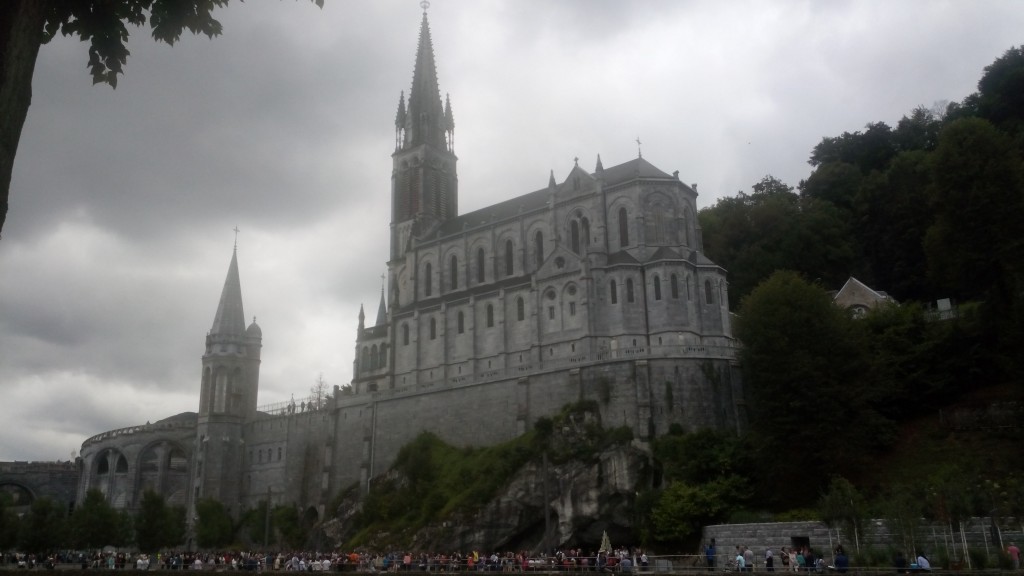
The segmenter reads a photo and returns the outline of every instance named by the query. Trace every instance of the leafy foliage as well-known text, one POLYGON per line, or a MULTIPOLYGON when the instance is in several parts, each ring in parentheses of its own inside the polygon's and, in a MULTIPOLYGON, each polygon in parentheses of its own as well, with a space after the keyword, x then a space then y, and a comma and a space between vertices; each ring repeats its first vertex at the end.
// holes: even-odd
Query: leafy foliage
POLYGON ((66 529, 67 525, 65 512, 59 504, 50 498, 36 498, 32 503, 28 515, 20 522, 19 548, 28 553, 42 554, 60 547, 66 536, 66 529))
POLYGON ((144 492, 140 505, 140 508, 135 517, 136 542, 140 550, 154 552, 164 548, 171 548, 184 543, 186 530, 186 510, 180 506, 169 507, 162 496, 150 490, 144 492))
POLYGON ((208 498, 197 501, 196 510, 198 517, 196 528, 196 540, 199 547, 209 549, 222 548, 231 543, 234 535, 234 528, 232 519, 228 511, 221 502, 208 498))
POLYGON ((78 548, 101 548, 108 545, 120 545, 124 543, 122 536, 124 531, 120 525, 121 521, 117 512, 111 507, 103 493, 95 489, 89 489, 82 503, 74 510, 69 521, 72 545, 78 548))

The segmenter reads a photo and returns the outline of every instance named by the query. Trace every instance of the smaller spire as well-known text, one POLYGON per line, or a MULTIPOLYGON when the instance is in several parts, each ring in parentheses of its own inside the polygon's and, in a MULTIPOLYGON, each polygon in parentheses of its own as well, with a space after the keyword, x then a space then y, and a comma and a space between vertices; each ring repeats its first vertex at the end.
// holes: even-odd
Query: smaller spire
POLYGON ((554 175, 553 170, 553 168, 550 172, 548 187, 551 189, 555 188, 557 185, 554 175))
POLYGON ((358 327, 361 332, 365 327, 365 315, 363 306, 361 303, 358 318, 358 327))
POLYGON ((382 275, 382 282, 380 299, 375 326, 380 326, 386 324, 387 318, 384 282, 384 275, 382 275))
POLYGON ((398 106, 398 110, 396 116, 395 124, 397 128, 401 129, 405 127, 407 118, 406 108, 404 96, 404 89, 400 95, 400 100, 398 106))
POLYGON ((450 95, 446 92, 445 117, 445 127, 448 132, 454 131, 455 126, 450 99, 450 95))
POLYGON ((604 169, 600 154, 598 154, 596 163, 595 172, 601 174, 599 173, 603 173, 604 169))

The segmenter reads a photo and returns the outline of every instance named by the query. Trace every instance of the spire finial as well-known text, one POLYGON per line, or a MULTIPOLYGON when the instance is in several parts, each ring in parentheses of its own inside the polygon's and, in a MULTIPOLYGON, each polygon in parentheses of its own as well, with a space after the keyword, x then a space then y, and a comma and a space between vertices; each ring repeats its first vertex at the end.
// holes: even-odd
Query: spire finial
POLYGON ((237 225, 233 228, 234 234, 235 232, 234 245, 234 250, 238 251, 237 250, 237 242, 238 234, 240 230, 237 226, 237 225))
POLYGON ((421 0, 420 5, 423 10, 424 15, 426 15, 427 11, 428 10, 430 6, 430 2, 427 0, 421 0))
POLYGON ((639 137, 637 137, 635 141, 637 143, 638 149, 638 158, 642 158, 641 141, 639 137))

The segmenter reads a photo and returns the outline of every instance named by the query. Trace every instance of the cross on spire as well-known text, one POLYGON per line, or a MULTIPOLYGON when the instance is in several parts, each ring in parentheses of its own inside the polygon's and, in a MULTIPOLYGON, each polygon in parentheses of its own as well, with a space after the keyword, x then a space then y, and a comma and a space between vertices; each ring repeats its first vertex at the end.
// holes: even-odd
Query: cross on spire
POLYGON ((235 233, 234 244, 234 249, 237 250, 237 242, 238 234, 240 230, 239 229, 236 224, 236 226, 232 229, 235 233))
POLYGON ((639 137, 637 137, 635 141, 637 145, 638 149, 638 158, 642 158, 641 141, 639 137))
POLYGON ((430 6, 430 2, 427 0, 421 0, 420 5, 423 10, 423 11, 425 15, 430 6))

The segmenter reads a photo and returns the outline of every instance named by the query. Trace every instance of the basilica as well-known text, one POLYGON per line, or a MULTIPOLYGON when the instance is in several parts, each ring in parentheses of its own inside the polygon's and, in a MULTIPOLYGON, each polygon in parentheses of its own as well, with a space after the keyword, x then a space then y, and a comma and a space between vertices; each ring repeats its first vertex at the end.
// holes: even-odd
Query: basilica
POLYGON ((459 184, 451 100, 441 97, 427 13, 422 16, 411 89, 398 97, 391 183, 390 242, 386 284, 372 318, 359 311, 352 383, 319 397, 267 406, 257 404, 262 333, 256 322, 246 323, 237 253, 233 253, 214 318, 203 345, 197 410, 154 423, 100 433, 82 444, 77 499, 98 488, 115 507, 136 508, 147 488, 193 510, 200 499, 217 498, 236 514, 263 501, 297 506, 309 519, 325 518, 330 499, 345 489, 365 489, 370 479, 386 471, 401 447, 426 430, 455 445, 484 445, 510 440, 569 403, 594 401, 605 427, 628 426, 640 443, 680 425, 683 429, 739 430, 746 420, 731 328, 725 271, 703 255, 694 188, 639 156, 605 166, 599 155, 587 168, 574 159, 563 181, 551 175, 547 186, 466 214, 458 212, 459 184))

